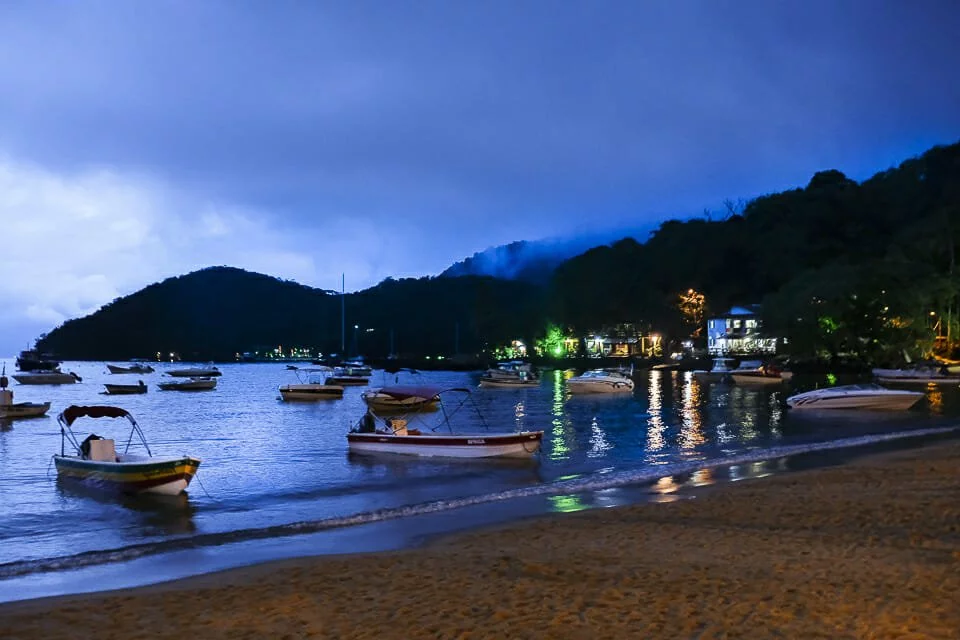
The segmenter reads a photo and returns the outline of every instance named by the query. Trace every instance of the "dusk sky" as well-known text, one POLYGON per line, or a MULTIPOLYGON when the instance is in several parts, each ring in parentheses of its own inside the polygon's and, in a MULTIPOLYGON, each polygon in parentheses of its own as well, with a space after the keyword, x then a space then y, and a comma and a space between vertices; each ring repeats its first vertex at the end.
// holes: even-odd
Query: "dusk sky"
POLYGON ((3 2, 0 11, 0 355, 14 355, 42 332, 152 282, 210 265, 232 265, 333 290, 344 272, 351 291, 394 277, 431 275, 475 252, 512 241, 606 233, 720 209, 722 202, 804 185, 816 170, 835 168, 858 180, 960 136, 960 6, 956 0, 900 2, 857 1, 435 1, 89 1, 3 2))

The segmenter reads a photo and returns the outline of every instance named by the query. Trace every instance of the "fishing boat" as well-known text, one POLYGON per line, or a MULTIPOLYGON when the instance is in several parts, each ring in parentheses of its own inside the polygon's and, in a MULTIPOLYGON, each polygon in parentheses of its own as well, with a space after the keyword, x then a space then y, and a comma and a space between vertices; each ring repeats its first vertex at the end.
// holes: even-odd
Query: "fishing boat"
POLYGON ((149 365, 141 363, 133 363, 128 366, 109 364, 105 364, 111 374, 145 374, 154 372, 154 368, 149 365))
POLYGON ((479 383, 481 387, 506 388, 513 388, 538 386, 540 382, 530 364, 520 361, 500 362, 496 368, 488 369, 481 377, 479 383))
POLYGON ((333 370, 328 367, 308 368, 295 370, 300 383, 294 384, 281 385, 278 390, 283 401, 312 401, 343 398, 344 387, 340 385, 326 384, 325 375, 333 370))
POLYGON ((610 393, 631 393, 635 387, 632 379, 622 372, 599 369, 586 371, 579 376, 572 377, 566 381, 567 387, 571 394, 610 393))
POLYGON ((366 405, 376 413, 397 412, 411 412, 435 410, 440 400, 439 394, 444 391, 445 387, 428 386, 396 385, 374 390, 365 391, 361 396, 366 405))
POLYGON ((795 410, 823 409, 866 410, 908 410, 924 396, 923 392, 890 389, 874 384, 854 384, 818 389, 794 395, 786 399, 787 406, 795 410))
POLYGON ((41 403, 27 402, 13 403, 14 395, 12 390, 7 389, 8 383, 4 365, 0 378, 0 420, 6 420, 44 416, 51 406, 49 402, 41 403))
POLYGON ((23 372, 42 371, 49 371, 57 369, 61 363, 50 355, 40 353, 36 350, 32 349, 22 350, 16 359, 16 366, 18 370, 23 372))
POLYGON ((72 384, 78 382, 82 382, 82 378, 73 372, 63 372, 58 369, 50 371, 35 371, 16 374, 12 376, 19 384, 28 385, 55 385, 72 384))
POLYGON ((158 383, 158 387, 162 390, 167 391, 199 391, 212 390, 216 388, 217 382, 215 378, 207 377, 197 377, 184 380, 179 380, 162 382, 158 383))
POLYGON ((130 413, 121 408, 110 406, 79 406, 73 405, 64 410, 58 417, 61 430, 61 453, 53 457, 59 478, 80 482, 99 488, 131 494, 149 493, 175 495, 182 493, 195 475, 201 462, 198 458, 188 456, 154 457, 139 425, 130 413), (102 438, 91 433, 81 442, 72 429, 75 421, 82 417, 95 418, 126 418, 132 427, 122 454, 118 455, 115 449, 115 440, 102 438), (147 455, 137 455, 129 453, 135 434, 147 455), (67 442, 72 452, 67 454, 67 442))
POLYGON ((221 376, 222 372, 215 366, 211 365, 206 367, 196 367, 170 370, 165 372, 168 376, 187 378, 207 378, 221 376))
POLYGON ((543 431, 498 432, 479 432, 467 433, 455 432, 450 421, 464 406, 467 401, 472 399, 469 390, 464 388, 441 388, 436 395, 453 394, 463 394, 461 402, 451 409, 443 407, 442 420, 434 426, 427 425, 425 413, 411 413, 404 417, 381 417, 369 408, 356 427, 347 434, 348 448, 351 453, 362 454, 460 458, 530 458, 539 451, 543 437, 543 431), (408 428, 408 418, 421 421, 425 428, 408 428), (435 433, 440 429, 445 429, 447 433, 435 433))
POLYGON ((125 395, 144 394, 148 392, 148 388, 141 379, 137 384, 115 384, 105 383, 106 394, 113 395, 125 395))

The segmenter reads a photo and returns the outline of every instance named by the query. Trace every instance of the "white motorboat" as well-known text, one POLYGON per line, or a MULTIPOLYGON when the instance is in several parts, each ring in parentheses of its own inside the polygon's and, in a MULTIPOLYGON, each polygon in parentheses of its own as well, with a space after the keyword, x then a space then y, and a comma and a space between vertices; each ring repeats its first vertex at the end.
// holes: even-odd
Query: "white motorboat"
POLYGON ((439 394, 444 391, 445 387, 427 386, 397 385, 374 390, 365 391, 361 396, 366 405, 376 413, 397 412, 403 413, 432 410, 436 409, 440 399, 439 394))
POLYGON ((5 372, 5 365, 3 371, 0 375, 0 420, 6 420, 23 418, 38 417, 45 415, 50 407, 50 402, 40 403, 29 402, 13 403, 14 394, 13 391, 7 389, 8 381, 5 372))
POLYGON ((159 389, 166 391, 202 391, 215 389, 217 385, 217 379, 209 377, 197 377, 184 380, 177 380, 158 383, 159 389))
POLYGON ((167 495, 177 495, 183 492, 196 473, 201 460, 190 456, 154 457, 138 424, 130 414, 122 408, 107 406, 70 406, 57 417, 61 427, 61 453, 53 456, 58 477, 66 481, 80 482, 97 488, 131 494, 152 493, 167 495), (118 454, 115 449, 115 441, 91 434, 80 442, 72 429, 74 422, 81 417, 96 418, 126 418, 132 427, 123 452, 118 454), (147 455, 137 455, 128 453, 135 434, 147 455), (65 445, 69 441, 73 454, 67 455, 65 445))
POLYGON ((71 384, 82 381, 82 378, 73 372, 63 372, 58 369, 51 371, 44 371, 22 372, 12 376, 19 384, 28 385, 56 385, 71 384))
POLYGON ((409 428, 407 419, 403 417, 380 417, 370 408, 355 428, 347 434, 348 445, 350 453, 431 457, 464 458, 530 458, 539 451, 543 437, 543 431, 498 432, 481 432, 465 433, 455 432, 450 421, 471 397, 469 389, 459 388, 440 389, 437 394, 438 398, 445 393, 465 393, 464 401, 451 409, 444 408, 441 422, 434 426, 427 426, 425 413, 412 413, 407 416, 423 422, 425 429, 409 428), (445 426, 449 433, 439 434, 435 432, 445 426))
POLYGON ((599 369, 586 371, 579 376, 573 377, 566 381, 568 390, 573 394, 602 393, 628 393, 633 391, 635 382, 629 377, 621 372, 599 369))
POLYGON ((221 376, 222 372, 215 366, 211 365, 206 367, 196 367, 170 370, 165 372, 168 376, 188 378, 205 378, 221 376))
POLYGON ((725 357, 718 357, 714 359, 710 370, 695 370, 691 372, 693 376, 699 379, 707 381, 720 381, 729 379, 730 375, 736 368, 734 365, 736 359, 725 357))
POLYGON ((325 383, 325 375, 333 370, 328 367, 297 369, 296 374, 301 383, 281 385, 278 389, 281 399, 285 401, 314 401, 328 399, 338 399, 343 397, 344 389, 343 385, 334 385, 325 383))
POLYGON ((370 377, 372 374, 372 368, 361 360, 350 360, 342 363, 341 368, 347 372, 347 375, 352 375, 364 377, 370 377))
POLYGON ((782 370, 781 368, 773 364, 765 364, 760 361, 754 360, 741 362, 739 366, 730 372, 730 376, 736 384, 778 384, 792 377, 792 372, 782 370))
POLYGON ((846 409, 869 410, 907 410, 915 404, 925 395, 921 392, 889 389, 873 384, 854 384, 818 389, 794 395, 785 400, 790 409, 846 409))
POLYGON ((481 387, 506 388, 529 387, 538 386, 540 382, 530 364, 520 361, 499 362, 497 368, 488 369, 481 377, 479 383, 481 387))
POLYGON ((912 366, 914 367, 892 369, 876 368, 872 369, 872 373, 880 382, 908 384, 960 384, 960 376, 950 374, 946 366, 937 367, 929 366, 912 366))
POLYGON ((369 373, 365 372, 370 369, 345 367, 341 366, 335 368, 330 376, 326 380, 326 385, 351 386, 363 386, 369 384, 369 373))
POLYGON ((148 364, 140 363, 132 363, 126 366, 122 365, 116 365, 107 363, 106 366, 111 374, 145 374, 154 372, 154 368, 148 364))

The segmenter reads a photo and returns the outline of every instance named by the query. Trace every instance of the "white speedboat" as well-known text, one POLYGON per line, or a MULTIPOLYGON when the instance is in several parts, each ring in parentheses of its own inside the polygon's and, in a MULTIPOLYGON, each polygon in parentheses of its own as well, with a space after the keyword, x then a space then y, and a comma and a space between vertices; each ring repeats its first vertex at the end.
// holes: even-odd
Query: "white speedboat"
POLYGON ((506 388, 513 388, 538 386, 540 382, 530 364, 520 361, 500 362, 496 368, 488 369, 482 376, 479 383, 481 387, 506 388))
POLYGON ((344 387, 340 385, 326 384, 325 375, 333 370, 328 367, 297 369, 296 371, 300 383, 281 385, 278 389, 281 398, 285 401, 313 401, 342 398, 344 393, 344 387))
POLYGON ((58 476, 62 480, 79 482, 101 489, 131 494, 152 493, 167 495, 177 495, 184 491, 196 473, 201 460, 190 456, 154 457, 138 424, 130 414, 122 408, 107 406, 70 406, 57 417, 61 427, 61 453, 53 456, 58 476), (115 440, 107 439, 91 434, 81 442, 71 428, 75 421, 81 417, 98 418, 126 418, 132 427, 122 454, 115 451, 115 440), (147 455, 137 455, 129 453, 135 434, 147 455), (68 456, 65 448, 68 442, 72 451, 68 456))
POLYGON ((369 376, 368 369, 345 367, 340 366, 335 368, 330 376, 326 380, 326 385, 351 386, 364 386, 369 384, 369 376))
POLYGON ((439 394, 444 391, 445 387, 425 386, 397 385, 374 390, 365 391, 361 396, 366 405, 376 413, 395 412, 406 413, 410 412, 425 411, 436 409, 440 399, 439 394))
POLYGON ((22 372, 12 376, 19 384, 28 385, 56 385, 71 384, 82 381, 82 378, 75 373, 71 372, 63 372, 58 369, 53 371, 44 371, 22 372))
POLYGON ((873 384, 855 384, 813 390, 788 397, 785 402, 792 409, 848 409, 871 410, 907 410, 915 404, 925 395, 921 392, 889 389, 873 384))
POLYGON ((960 376, 950 374, 947 367, 916 366, 912 367, 892 369, 876 368, 871 371, 879 382, 909 384, 956 384, 960 383, 960 376))
POLYGON ((484 432, 462 433, 454 430, 450 421, 471 397, 468 389, 461 388, 439 389, 437 396, 447 393, 460 393, 467 394, 462 402, 451 408, 444 407, 440 423, 431 427, 426 421, 426 414, 412 413, 408 415, 424 422, 424 429, 408 427, 408 419, 401 417, 383 418, 370 408, 356 427, 347 434, 349 452, 359 454, 367 454, 457 458, 530 458, 539 451, 543 437, 543 431, 498 432, 484 432), (443 426, 448 433, 435 433, 443 426))
POLYGON ((185 380, 177 380, 158 383, 158 387, 162 390, 167 391, 202 391, 215 389, 217 385, 217 379, 209 377, 198 377, 185 380))
POLYGON ((192 378, 205 378, 221 376, 222 374, 219 369, 211 364, 210 366, 204 367, 196 367, 170 370, 165 372, 167 375, 175 377, 192 378))
POLYGON ((709 381, 720 381, 728 379, 736 367, 734 365, 736 359, 725 357, 718 357, 714 359, 710 370, 696 370, 692 371, 692 375, 698 379, 709 381))
POLYGON ((132 363, 129 365, 116 365, 107 363, 106 366, 111 374, 145 374, 154 372, 154 368, 148 364, 140 363, 132 363))
POLYGON ((623 373, 600 369, 587 371, 579 376, 573 377, 566 381, 568 390, 573 394, 602 393, 628 393, 633 391, 634 383, 632 379, 623 373))

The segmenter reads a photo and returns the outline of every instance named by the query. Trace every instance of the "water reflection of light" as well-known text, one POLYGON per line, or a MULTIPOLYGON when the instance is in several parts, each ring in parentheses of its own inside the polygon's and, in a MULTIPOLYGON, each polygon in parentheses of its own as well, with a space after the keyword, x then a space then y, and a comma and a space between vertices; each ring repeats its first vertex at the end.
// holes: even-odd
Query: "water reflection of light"
POLYGON ((943 394, 939 385, 931 382, 927 384, 926 395, 930 412, 934 414, 941 415, 943 412, 943 394))
POLYGON ((689 449, 704 443, 706 439, 703 433, 699 407, 701 392, 700 383, 690 375, 682 391, 682 424, 680 436, 680 448, 689 449))
POLYGON ((587 457, 603 457, 613 446, 606 440, 606 435, 600 426, 596 417, 594 417, 591 423, 591 428, 590 443, 591 447, 587 457))
POLYGON ((584 510, 588 508, 581 500, 579 496, 571 494, 571 495, 548 496, 548 500, 550 504, 550 508, 554 511, 564 513, 584 510))
POLYGON ((769 424, 772 436, 777 437, 781 435, 780 427, 783 417, 783 410, 779 392, 775 392, 770 397, 770 415, 769 424))
POLYGON ((676 482, 672 476, 666 476, 661 478, 655 483, 651 487, 654 492, 659 493, 672 493, 678 490, 680 485, 676 483, 676 482))
POLYGON ((701 469, 691 474, 690 484, 693 486, 701 486, 713 484, 714 482, 713 474, 711 469, 701 469))
POLYGON ((524 431, 523 424, 524 426, 525 408, 523 400, 516 403, 514 408, 515 416, 515 421, 516 431, 524 431))
POLYGON ((665 447, 664 433, 666 426, 662 416, 662 398, 661 375, 659 371, 651 371, 648 388, 648 410, 647 451, 657 451, 665 447))
POLYGON ((566 440, 565 418, 564 414, 565 372, 560 370, 555 370, 554 374, 551 412, 552 416, 551 425, 551 436, 550 458, 555 459, 567 458, 569 451, 569 447, 566 440))

